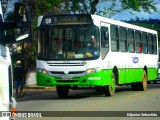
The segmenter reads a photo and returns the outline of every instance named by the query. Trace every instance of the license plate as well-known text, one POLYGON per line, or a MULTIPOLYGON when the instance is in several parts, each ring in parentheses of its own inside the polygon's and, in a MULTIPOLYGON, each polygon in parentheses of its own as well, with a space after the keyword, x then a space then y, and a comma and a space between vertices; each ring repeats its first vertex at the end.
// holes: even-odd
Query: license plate
POLYGON ((63 76, 62 75, 61 80, 70 80, 74 77, 72 76, 63 76))

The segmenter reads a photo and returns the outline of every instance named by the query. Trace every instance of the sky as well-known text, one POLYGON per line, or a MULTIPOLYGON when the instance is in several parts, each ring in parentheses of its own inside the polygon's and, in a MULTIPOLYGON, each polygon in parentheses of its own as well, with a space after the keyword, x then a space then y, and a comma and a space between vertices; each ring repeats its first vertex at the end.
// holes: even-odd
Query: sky
MULTIPOLYGON (((133 20, 137 18, 138 17, 140 19, 151 19, 149 18, 154 19, 159 19, 160 21, 160 0, 154 0, 154 3, 156 3, 156 5, 158 12, 156 12, 152 11, 151 14, 143 12, 144 11, 138 12, 132 11, 133 14, 130 13, 126 11, 120 12, 122 13, 118 13, 110 18, 113 18, 111 19, 119 20, 123 20, 121 21, 126 20, 128 20, 133 19, 133 20)), ((105 8, 103 7, 110 4, 108 3, 103 3, 98 6, 100 8, 105 8)), ((117 7, 119 6, 118 4, 117 7)))
POLYGON ((154 0, 155 3, 157 3, 156 6, 158 11, 156 12, 152 11, 150 15, 150 13, 148 13, 141 11, 140 13, 138 12, 133 12, 133 15, 126 11, 123 12, 113 16, 112 19, 126 20, 135 19, 136 19, 137 16, 139 19, 151 19, 149 18, 154 19, 160 19, 160 0, 154 0), (122 16, 124 17, 121 17, 122 16))

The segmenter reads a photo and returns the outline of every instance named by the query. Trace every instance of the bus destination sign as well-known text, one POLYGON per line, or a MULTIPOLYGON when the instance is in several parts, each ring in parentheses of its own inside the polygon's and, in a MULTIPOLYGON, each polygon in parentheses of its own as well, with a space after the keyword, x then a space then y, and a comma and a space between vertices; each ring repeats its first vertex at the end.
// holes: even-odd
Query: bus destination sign
POLYGON ((43 25, 78 25, 76 24, 85 25, 91 25, 93 23, 92 19, 90 15, 55 15, 51 16, 47 16, 43 17, 42 24, 43 25))

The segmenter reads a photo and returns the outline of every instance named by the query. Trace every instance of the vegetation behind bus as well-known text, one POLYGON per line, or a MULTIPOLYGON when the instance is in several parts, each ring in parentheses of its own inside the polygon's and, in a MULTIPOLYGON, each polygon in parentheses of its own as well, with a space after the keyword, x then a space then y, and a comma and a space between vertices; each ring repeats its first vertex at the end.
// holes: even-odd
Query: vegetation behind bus
POLYGON ((132 11, 136 11, 139 12, 142 10, 149 13, 152 11, 157 11, 157 9, 155 6, 156 2, 155 4, 154 1, 150 0, 140 1, 134 0, 130 1, 122 0, 114 0, 110 1, 106 0, 47 0, 47 2, 43 0, 21 0, 28 3, 33 8, 34 14, 36 18, 39 13, 42 14, 57 14, 63 13, 67 14, 71 13, 86 14, 96 14, 101 16, 110 17, 116 14, 125 10, 126 11, 128 10, 129 13, 132 13, 132 11), (98 8, 97 6, 101 5, 101 4, 105 3, 106 5, 105 7, 98 8), (108 3, 110 5, 107 5, 108 3))
POLYGON ((121 0, 115 1, 116 0, 110 1, 111 6, 110 4, 108 7, 109 8, 104 8, 100 9, 96 7, 103 2, 107 2, 109 0, 48 0, 47 2, 43 0, 20 0, 18 1, 22 1, 28 4, 32 10, 32 14, 33 20, 32 24, 33 28, 36 28, 38 15, 39 17, 40 15, 57 14, 79 14, 96 14, 101 16, 110 17, 118 13, 118 12, 127 11, 132 14, 131 10, 139 12, 142 10, 149 13, 149 12, 154 11, 156 12, 157 11, 157 7, 156 9, 155 5, 154 1, 149 0, 141 1, 132 0, 132 1, 121 0), (121 5, 121 7, 117 8, 117 3, 118 5, 120 1, 121 5))

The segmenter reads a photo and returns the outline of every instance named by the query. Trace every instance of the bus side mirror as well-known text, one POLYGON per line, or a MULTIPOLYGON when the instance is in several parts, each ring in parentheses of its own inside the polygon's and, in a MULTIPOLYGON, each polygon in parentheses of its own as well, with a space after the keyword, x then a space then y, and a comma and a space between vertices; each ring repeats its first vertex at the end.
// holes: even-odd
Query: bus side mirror
POLYGON ((14 12, 15 16, 16 32, 16 39, 14 40, 19 41, 25 40, 31 38, 32 34, 31 25, 31 15, 30 10, 27 5, 26 5, 23 3, 17 2, 14 7, 15 11, 14 12))

